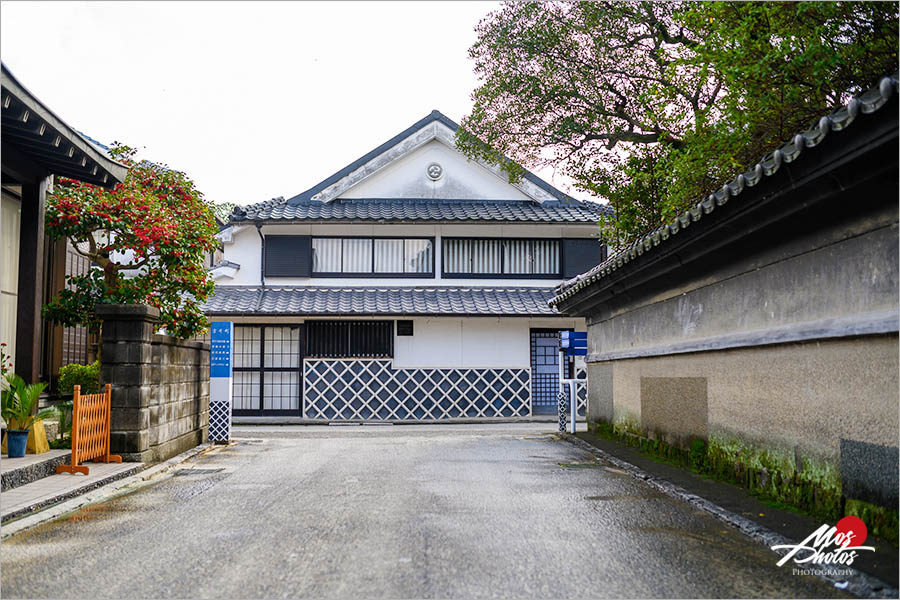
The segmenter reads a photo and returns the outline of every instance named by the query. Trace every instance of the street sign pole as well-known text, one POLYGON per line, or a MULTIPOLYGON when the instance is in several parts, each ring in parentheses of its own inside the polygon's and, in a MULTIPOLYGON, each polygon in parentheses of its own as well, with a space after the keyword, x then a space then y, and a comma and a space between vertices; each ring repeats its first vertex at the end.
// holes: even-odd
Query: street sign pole
MULTIPOLYGON (((569 380, 569 385, 570 413, 571 417, 570 418, 571 426, 570 433, 575 434, 576 432, 577 405, 576 381, 574 378, 569 380)), ((575 357, 571 357, 572 365, 570 372, 574 375, 575 371, 574 366, 575 357)))
MULTIPOLYGON (((583 379, 565 378, 565 368, 567 359, 574 361, 575 356, 587 356, 587 332, 562 331, 560 335, 559 344, 559 400, 558 404, 559 424, 559 432, 566 432, 566 413, 567 409, 564 389, 568 385, 569 393, 568 411, 571 415, 570 431, 573 435, 576 431, 577 409, 577 383, 586 383, 583 379)), ((573 364, 572 372, 574 376, 574 364, 573 364)))
POLYGON ((213 322, 211 326, 210 341, 210 395, 209 418, 209 440, 216 443, 227 444, 230 439, 232 400, 232 355, 234 326, 232 322, 213 322))
POLYGON ((559 384, 558 397, 558 419, 560 432, 565 432, 566 428, 567 414, 566 416, 567 406, 565 390, 565 365, 566 357, 565 350, 561 347, 559 350, 559 359, 558 363, 559 369, 559 375, 558 380, 559 384))

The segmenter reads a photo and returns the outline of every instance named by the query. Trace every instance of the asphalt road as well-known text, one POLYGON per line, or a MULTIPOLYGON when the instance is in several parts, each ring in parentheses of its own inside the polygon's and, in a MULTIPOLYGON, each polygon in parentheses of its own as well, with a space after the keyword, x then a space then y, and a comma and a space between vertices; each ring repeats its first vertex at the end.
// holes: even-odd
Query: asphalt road
POLYGON ((776 555, 705 513, 663 494, 553 436, 553 424, 363 427, 242 428, 237 444, 215 449, 183 465, 162 481, 132 494, 86 508, 3 541, 0 556, 3 598, 280 598, 285 597, 394 598, 493 597, 832 597, 844 594, 813 576, 793 575, 789 567, 777 568, 776 555))

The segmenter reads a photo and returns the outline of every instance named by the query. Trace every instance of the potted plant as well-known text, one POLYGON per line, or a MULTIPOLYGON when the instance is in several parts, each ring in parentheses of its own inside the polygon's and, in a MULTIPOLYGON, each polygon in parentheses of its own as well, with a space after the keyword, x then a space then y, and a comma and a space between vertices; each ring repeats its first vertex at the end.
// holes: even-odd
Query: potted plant
MULTIPOLYGON (((7 428, 7 454, 9 458, 16 458, 23 457, 25 453, 29 430, 36 421, 49 417, 57 413, 55 409, 49 408, 39 412, 35 411, 40 394, 46 387, 47 383, 26 384, 24 380, 19 376, 9 372, 4 367, 2 375, 2 391, 0 391, 0 415, 6 424, 7 428)), ((5 360, 6 356, 0 356, 0 360, 5 360)))

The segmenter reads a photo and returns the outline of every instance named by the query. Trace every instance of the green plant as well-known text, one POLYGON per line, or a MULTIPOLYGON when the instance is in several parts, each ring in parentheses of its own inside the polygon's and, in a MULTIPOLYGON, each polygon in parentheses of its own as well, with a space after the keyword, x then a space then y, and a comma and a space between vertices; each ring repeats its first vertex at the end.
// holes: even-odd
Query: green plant
POLYGON ((498 164, 514 179, 521 177, 523 167, 553 167, 556 174, 568 176, 576 190, 608 200, 616 215, 603 221, 603 236, 613 249, 666 222, 820 118, 822 114, 897 69, 898 7, 897 2, 507 2, 485 16, 474 29, 477 39, 468 51, 480 83, 472 94, 473 106, 457 131, 457 145, 467 156, 498 164))
POLYGON ((210 322, 199 306, 213 291, 215 286, 204 265, 205 258, 219 245, 215 237, 217 229, 211 204, 205 201, 193 182, 184 173, 147 161, 137 161, 134 149, 114 143, 111 153, 115 159, 129 167, 125 181, 110 189, 62 177, 57 178, 52 191, 47 194, 45 222, 46 235, 53 239, 68 239, 75 250, 96 265, 83 274, 68 276, 66 287, 43 307, 42 317, 64 326, 82 325, 95 330, 102 325, 94 313, 97 304, 147 304, 160 309, 160 323, 170 335, 186 339, 203 332, 210 322))
POLYGON ((693 440, 690 445, 690 465, 695 469, 702 472, 706 468, 708 445, 704 440, 698 438, 693 440))
POLYGON ((99 393, 100 389, 99 374, 100 365, 99 360, 87 365, 75 364, 65 365, 59 369, 59 392, 62 394, 72 394, 74 390, 74 385, 80 385, 80 392, 83 394, 90 394, 99 393))
POLYGON ((72 420, 73 400, 65 400, 58 403, 55 407, 58 418, 58 432, 60 437, 63 438, 71 434, 72 424, 72 420))
POLYGON ((71 437, 65 437, 49 441, 48 444, 51 449, 71 449, 71 437))
POLYGON ((28 385, 20 376, 13 374, 6 374, 6 381, 9 387, 0 393, 0 412, 10 430, 28 430, 35 421, 50 417, 57 413, 55 408, 49 408, 39 412, 35 411, 40 394, 46 388, 47 384, 42 382, 28 385))
MULTIPOLYGON (((79 385, 81 394, 92 394, 100 392, 100 383, 99 378, 100 362, 96 361, 88 365, 74 364, 66 365, 60 368, 58 384, 60 394, 73 394, 75 385, 79 385)), ((71 432, 71 416, 73 404, 73 400, 66 400, 55 405, 58 414, 59 434, 64 437, 71 432)))

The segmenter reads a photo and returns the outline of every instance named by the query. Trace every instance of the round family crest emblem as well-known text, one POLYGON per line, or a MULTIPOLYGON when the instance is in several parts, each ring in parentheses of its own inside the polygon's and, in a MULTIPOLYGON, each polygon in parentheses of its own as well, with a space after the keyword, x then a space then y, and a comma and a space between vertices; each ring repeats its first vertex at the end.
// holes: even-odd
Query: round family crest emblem
POLYGON ((436 181, 442 177, 443 173, 443 169, 441 165, 437 163, 431 163, 426 170, 427 175, 431 180, 436 181))

